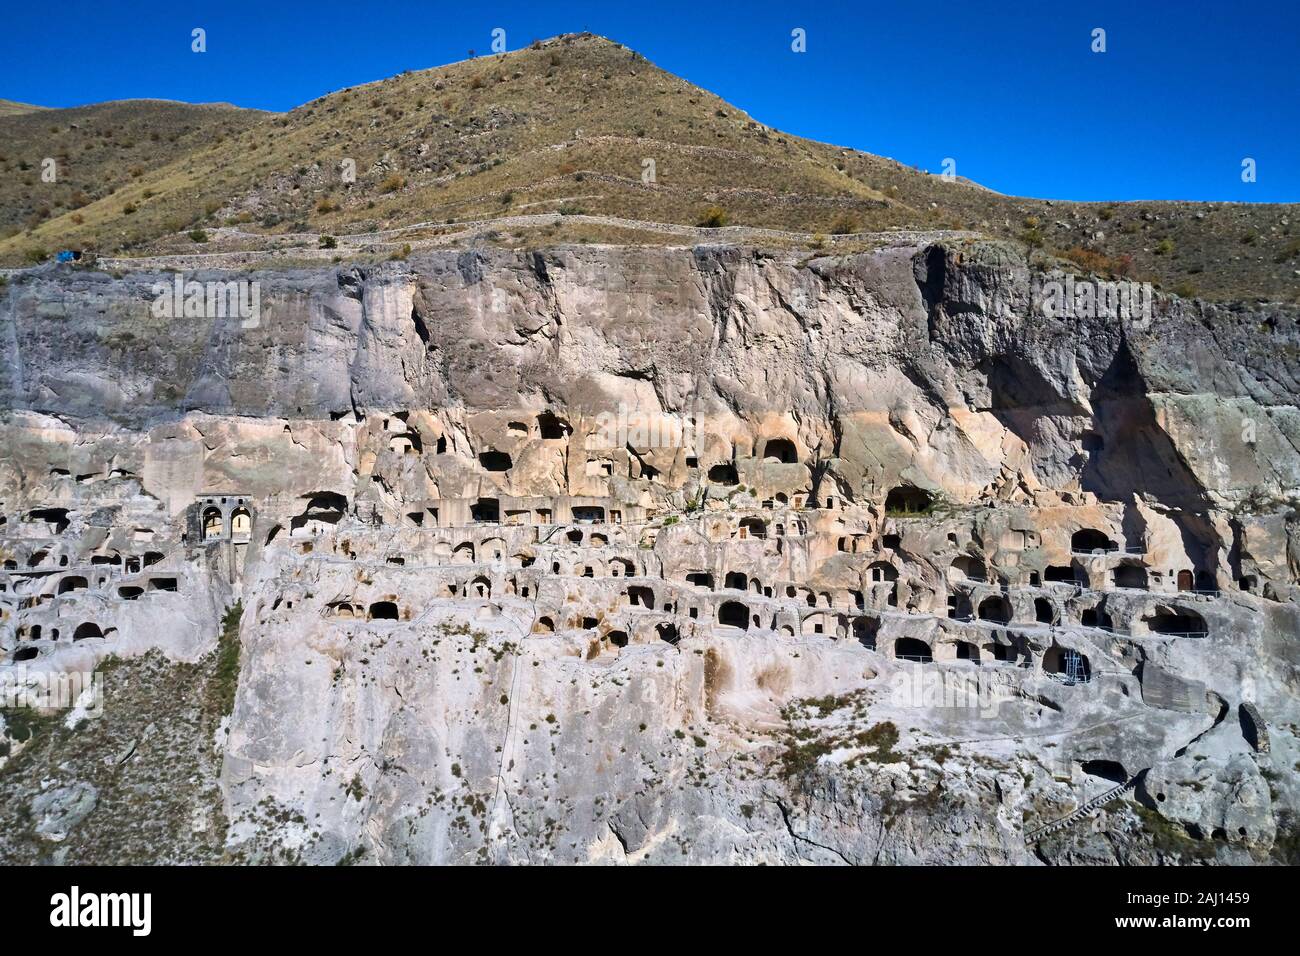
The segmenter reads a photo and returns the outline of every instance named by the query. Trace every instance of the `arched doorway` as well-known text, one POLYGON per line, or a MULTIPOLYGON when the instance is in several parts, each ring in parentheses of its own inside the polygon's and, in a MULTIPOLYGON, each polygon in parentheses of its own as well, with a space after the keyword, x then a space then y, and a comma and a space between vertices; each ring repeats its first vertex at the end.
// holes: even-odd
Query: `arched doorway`
POLYGON ((251 536, 252 522, 250 513, 246 508, 240 507, 232 511, 231 522, 231 531, 232 539, 236 542, 247 542, 251 536))
POLYGON ((223 517, 219 509, 211 507, 204 510, 202 518, 203 536, 205 540, 216 539, 222 537, 224 529, 223 517))
POLYGON ((729 601, 721 605, 718 612, 718 621, 719 625, 735 627, 742 630, 747 630, 749 625, 749 614, 747 606, 741 602, 729 601))

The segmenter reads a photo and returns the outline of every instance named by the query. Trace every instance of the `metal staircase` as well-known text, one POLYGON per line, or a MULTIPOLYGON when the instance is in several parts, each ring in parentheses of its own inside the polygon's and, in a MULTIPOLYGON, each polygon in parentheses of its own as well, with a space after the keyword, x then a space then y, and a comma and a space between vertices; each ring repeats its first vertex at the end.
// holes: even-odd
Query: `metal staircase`
POLYGON ((1028 832, 1024 839, 1026 845, 1032 845, 1051 833, 1064 829, 1089 816, 1102 807, 1110 803, 1135 786, 1140 773, 1081 805, 1069 814, 1063 817, 1028 832))

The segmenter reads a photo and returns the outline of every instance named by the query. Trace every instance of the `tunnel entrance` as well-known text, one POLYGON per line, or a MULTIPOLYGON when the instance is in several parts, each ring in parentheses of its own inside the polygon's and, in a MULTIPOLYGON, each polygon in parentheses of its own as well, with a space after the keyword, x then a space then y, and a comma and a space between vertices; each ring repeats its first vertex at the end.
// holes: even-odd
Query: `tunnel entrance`
POLYGON ((784 438, 776 438, 766 441, 763 458, 767 462, 796 463, 798 459, 796 447, 792 440, 784 438))
POLYGON ((910 485, 903 485, 891 489, 886 497, 885 508, 886 513, 890 515, 910 515, 927 513, 933 505, 934 497, 927 492, 910 485))
POLYGON ((933 661, 932 651, 929 645, 919 639, 909 638, 898 638, 894 644, 895 658, 915 662, 928 663, 933 661))
POLYGON ((718 621, 719 625, 735 627, 742 630, 747 630, 749 625, 749 613, 746 605, 740 602, 730 601, 722 604, 718 612, 718 621))
POLYGON ((709 481, 723 485, 735 485, 739 483, 738 474, 734 465, 730 463, 723 463, 712 466, 709 470, 708 475, 709 481))
POLYGON ((381 601, 370 604, 368 616, 370 620, 399 620, 399 614, 397 606, 394 602, 386 601, 381 601))
POLYGON ((1122 764, 1112 760, 1091 760, 1084 762, 1081 766, 1082 771, 1087 775, 1100 778, 1118 784, 1126 783, 1128 776, 1122 764))
POLYGON ((1199 615, 1189 611, 1176 611, 1162 610, 1143 620, 1153 633, 1176 636, 1204 636, 1207 632, 1207 626, 1204 619, 1199 615))

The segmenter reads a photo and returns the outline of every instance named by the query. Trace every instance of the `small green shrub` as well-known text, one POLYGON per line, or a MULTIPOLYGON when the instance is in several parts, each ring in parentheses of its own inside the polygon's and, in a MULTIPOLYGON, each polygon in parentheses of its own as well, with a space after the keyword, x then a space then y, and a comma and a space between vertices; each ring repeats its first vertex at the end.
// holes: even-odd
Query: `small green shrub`
POLYGON ((699 223, 700 226, 708 228, 719 228, 725 226, 728 221, 728 215, 725 209, 717 205, 711 205, 704 212, 699 223))
POLYGON ((240 649, 239 630, 243 611, 242 602, 238 602, 227 611, 222 620, 222 630, 218 640, 217 661, 212 690, 213 700, 217 713, 223 716, 232 712, 237 688, 240 660, 240 649))
POLYGON ((855 216, 847 213, 842 213, 835 220, 832 225, 831 230, 831 235, 845 235, 855 233, 858 228, 858 222, 855 216))

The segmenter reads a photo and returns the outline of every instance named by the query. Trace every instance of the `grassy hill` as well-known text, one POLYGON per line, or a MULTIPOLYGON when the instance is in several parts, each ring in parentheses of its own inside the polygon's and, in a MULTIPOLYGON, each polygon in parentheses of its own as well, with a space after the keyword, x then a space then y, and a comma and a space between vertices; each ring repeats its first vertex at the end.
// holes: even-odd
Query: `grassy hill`
MULTIPOLYGON (((405 74, 331 94, 279 116, 232 109, 187 117, 196 127, 157 150, 156 129, 107 135, 67 121, 71 110, 0 117, 5 171, 50 153, 35 129, 65 129, 62 151, 82 160, 79 202, 37 183, 25 187, 29 209, 13 193, 0 193, 1 223, 21 225, 22 231, 0 240, 0 260, 12 265, 65 246, 131 254, 198 248, 218 226, 235 226, 253 244, 261 234, 362 234, 406 226, 563 211, 690 225, 727 223, 811 233, 869 232, 898 227, 975 229, 1073 259, 1082 270, 1152 279, 1171 290, 1214 297, 1296 299, 1300 292, 1300 235, 1294 206, 1163 202, 1092 204, 1005 197, 961 180, 949 182, 880 157, 795 137, 770 128, 614 42, 589 35, 568 35, 513 52, 405 74), (123 137, 142 155, 114 156, 123 137), (27 133, 16 142, 7 128, 21 121, 27 133), (654 181, 643 179, 646 159, 654 161, 654 181)), ((154 103, 135 107, 179 125, 178 109, 219 111, 223 108, 154 103)), ((85 111, 120 109, 130 104, 105 104, 85 111)))
POLYGON ((270 114, 223 105, 199 105, 157 100, 129 100, 64 109, 46 109, 2 102, 17 109, 0 108, 0 236, 62 245, 83 235, 77 218, 83 209, 111 196, 167 162, 191 152, 219 146, 226 139, 264 120, 270 114), (45 159, 54 159, 54 182, 46 182, 42 177, 45 159), (47 233, 39 228, 48 222, 59 224, 47 233))
POLYGON ((0 116, 5 116, 14 115, 48 109, 44 107, 12 101, 4 99, 0 99, 0 116))

